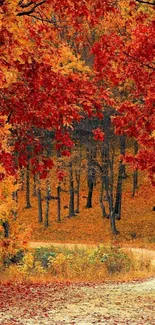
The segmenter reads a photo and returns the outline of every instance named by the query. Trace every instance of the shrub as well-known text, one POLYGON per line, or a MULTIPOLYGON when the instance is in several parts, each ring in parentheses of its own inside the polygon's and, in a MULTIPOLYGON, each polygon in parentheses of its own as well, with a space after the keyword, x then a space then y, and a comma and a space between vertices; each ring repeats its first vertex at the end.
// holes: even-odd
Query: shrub
POLYGON ((106 251, 102 256, 100 260, 105 266, 109 274, 120 273, 120 272, 124 273, 129 271, 131 266, 131 261, 128 255, 120 251, 116 248, 110 247, 112 248, 106 249, 106 251))
POLYGON ((22 262, 22 270, 26 273, 30 273, 34 268, 34 256, 31 252, 27 252, 24 256, 22 262))
POLYGON ((23 250, 19 250, 18 252, 17 250, 17 253, 11 256, 11 254, 6 257, 3 262, 5 264, 3 265, 9 266, 11 264, 17 264, 21 262, 24 256, 24 252, 23 250))
POLYGON ((37 261, 36 261, 34 265, 34 273, 37 275, 43 275, 47 272, 46 271, 42 265, 41 262, 37 261))
MULTIPOLYGON (((2 275, 5 275, 4 278, 5 279, 7 279, 9 281, 13 280, 14 281, 22 281, 26 279, 27 277, 27 273, 25 273, 23 269, 22 269, 20 265, 11 265, 13 264, 9 265, 5 271, 5 274, 4 273, 3 271, 2 275)), ((2 277, 3 279, 3 276, 2 277)))
POLYGON ((49 258, 52 257, 50 258, 55 258, 57 254, 53 247, 50 249, 45 248, 41 247, 43 248, 39 248, 35 250, 34 257, 35 261, 39 261, 41 264, 43 268, 47 268, 48 266, 49 258))

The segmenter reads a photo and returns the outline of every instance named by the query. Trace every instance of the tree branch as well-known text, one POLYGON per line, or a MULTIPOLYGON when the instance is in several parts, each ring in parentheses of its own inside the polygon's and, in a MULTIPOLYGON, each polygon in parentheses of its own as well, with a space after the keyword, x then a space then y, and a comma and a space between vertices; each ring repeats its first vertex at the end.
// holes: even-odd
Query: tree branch
POLYGON ((155 68, 150 65, 146 63, 144 63, 140 61, 138 60, 140 59, 135 58, 137 57, 132 56, 128 53, 125 51, 124 50, 124 54, 132 59, 137 62, 142 66, 146 67, 150 69, 155 70, 155 68))
POLYGON ((150 5, 155 6, 155 1, 151 2, 143 0, 137 0, 135 1, 143 4, 147 4, 150 5))
MULTIPOLYGON (((19 16, 29 15, 35 12, 35 9, 40 6, 46 2, 46 0, 43 0, 39 2, 33 5, 33 6, 30 10, 21 12, 20 12, 16 15, 19 16)), ((20 5, 20 7, 25 8, 30 6, 32 2, 31 1, 26 5, 20 5), (22 7, 25 6, 27 7, 22 7)))
POLYGON ((7 118, 6 123, 10 123, 10 120, 13 113, 13 109, 12 109, 9 114, 7 118))
POLYGON ((32 5, 33 5, 33 1, 29 1, 29 2, 25 4, 24 5, 23 0, 22 0, 18 2, 18 6, 19 4, 21 8, 26 8, 32 5))

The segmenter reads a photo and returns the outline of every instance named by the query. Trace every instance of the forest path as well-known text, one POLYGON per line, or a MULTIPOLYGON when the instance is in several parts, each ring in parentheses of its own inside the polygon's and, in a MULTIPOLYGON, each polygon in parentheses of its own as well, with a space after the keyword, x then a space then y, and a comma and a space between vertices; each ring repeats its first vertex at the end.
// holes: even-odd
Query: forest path
POLYGON ((75 243, 70 243, 54 242, 48 242, 39 241, 35 242, 29 242, 28 246, 31 248, 49 247, 51 247, 52 246, 65 248, 72 249, 78 248, 80 249, 85 248, 83 249, 87 248, 91 248, 91 247, 93 248, 99 246, 96 244, 91 244, 75 243))

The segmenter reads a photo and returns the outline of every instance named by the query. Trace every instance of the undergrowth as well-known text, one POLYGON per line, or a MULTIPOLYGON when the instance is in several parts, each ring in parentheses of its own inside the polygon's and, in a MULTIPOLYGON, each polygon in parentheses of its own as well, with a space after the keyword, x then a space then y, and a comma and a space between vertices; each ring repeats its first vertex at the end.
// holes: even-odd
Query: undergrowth
POLYGON ((50 279, 72 281, 76 280, 81 281, 103 282, 109 279, 125 279, 125 277, 130 278, 131 273, 135 274, 141 272, 149 274, 150 270, 150 261, 135 260, 132 254, 127 254, 117 247, 111 247, 99 246, 96 248, 80 248, 76 247, 73 249, 63 248, 51 246, 50 248, 40 248, 22 251, 18 252, 16 255, 6 259, 1 267, 1 279, 7 278, 8 280, 25 281, 35 279, 39 277, 41 279, 50 279))

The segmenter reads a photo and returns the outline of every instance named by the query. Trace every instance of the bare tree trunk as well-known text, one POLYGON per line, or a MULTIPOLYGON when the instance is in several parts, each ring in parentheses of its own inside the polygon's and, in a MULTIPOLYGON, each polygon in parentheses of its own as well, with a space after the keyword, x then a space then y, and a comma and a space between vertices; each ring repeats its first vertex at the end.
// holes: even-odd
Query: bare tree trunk
POLYGON ((48 227, 49 225, 49 203, 51 196, 51 192, 50 187, 49 180, 47 180, 46 185, 46 200, 45 215, 45 227, 48 227))
POLYGON ((95 174, 96 172, 93 164, 92 163, 93 159, 94 161, 96 157, 96 148, 90 148, 89 147, 87 156, 88 158, 88 192, 87 199, 86 208, 92 208, 92 201, 93 193, 95 178, 95 174))
MULTIPOLYGON (((119 165, 118 171, 118 175, 116 191, 115 210, 114 208, 115 214, 115 218, 118 220, 122 219, 121 218, 121 213, 122 195, 122 187, 123 179, 127 178, 125 176, 126 174, 122 160, 120 160, 119 165)), ((120 153, 123 154, 124 150, 124 136, 121 136, 120 139, 120 153)))
POLYGON ((80 170, 79 170, 75 172, 76 174, 76 180, 77 184, 76 193, 77 194, 76 199, 77 199, 76 202, 76 213, 79 213, 80 211, 80 170))
MULTIPOLYGON (((110 222, 112 233, 116 235, 120 233, 119 232, 116 227, 115 210, 115 209, 113 205, 113 198, 111 188, 110 190, 111 184, 109 182, 108 167, 107 162, 108 164, 108 159, 106 164, 106 160, 105 161, 105 169, 104 171, 105 175, 103 176, 105 189, 106 195, 107 201, 108 199, 109 206, 110 218, 110 222)), ((109 157, 109 152, 107 157, 106 155, 106 159, 109 157)))
MULTIPOLYGON (((134 198, 135 194, 135 193, 138 187, 138 169, 137 167, 135 171, 134 169, 133 176, 133 188, 132 195, 134 198)), ((137 141, 134 141, 134 155, 137 155, 138 151, 138 145, 137 141)))
POLYGON ((106 196, 107 201, 108 199, 109 206, 109 210, 110 224, 112 232, 112 233, 116 235, 120 233, 119 232, 116 227, 115 213, 114 202, 113 194, 114 176, 113 170, 114 164, 114 147, 113 149, 112 158, 110 158, 110 137, 109 132, 111 124, 109 116, 108 115, 104 118, 106 118, 105 133, 105 140, 103 144, 102 151, 102 163, 103 177, 105 190, 106 196))
POLYGON ((34 174, 33 177, 33 196, 36 197, 37 195, 37 188, 36 184, 37 180, 36 174, 34 174))
POLYGON ((57 188, 57 201, 58 215, 58 222, 61 222, 61 189, 60 184, 57 188))
POLYGON ((28 158, 26 170, 26 209, 27 209, 31 208, 30 197, 30 165, 29 158, 28 158))
MULTIPOLYGON (((126 137, 125 135, 121 135, 120 138, 120 151, 121 155, 122 155, 124 156, 126 152, 126 137)), ((124 165, 122 165, 122 178, 125 179, 129 176, 127 174, 126 171, 126 166, 124 165)))
POLYGON ((5 238, 9 238, 9 223, 10 222, 6 221, 2 223, 2 225, 4 229, 4 236, 5 238))
POLYGON ((106 200, 108 201, 109 207, 109 217, 112 213, 113 209, 113 197, 112 195, 113 193, 111 188, 112 184, 110 183, 109 172, 110 163, 109 148, 109 141, 108 137, 106 137, 101 150, 102 164, 102 180, 104 184, 104 188, 106 196, 106 200))
POLYGON ((111 199, 112 197, 112 201, 113 203, 114 193, 114 161, 115 153, 115 149, 112 143, 111 145, 112 153, 111 160, 109 156, 109 176, 110 190, 109 188, 111 199))
POLYGON ((25 176, 25 172, 23 168, 20 170, 21 187, 21 190, 24 191, 24 182, 25 184, 24 180, 25 176))
POLYGON ((75 215, 74 206, 74 186, 73 173, 73 169, 72 162, 70 162, 69 167, 69 192, 70 196, 69 203, 69 218, 75 215))
POLYGON ((43 222, 42 211, 42 201, 41 190, 39 186, 38 187, 37 193, 38 203, 38 222, 41 223, 43 222))
POLYGON ((79 213, 80 211, 80 189, 81 173, 81 164, 82 156, 82 152, 81 141, 80 144, 80 150, 78 160, 79 158, 79 163, 77 169, 75 171, 75 175, 77 184, 76 193, 77 197, 76 195, 76 213, 79 213))
POLYGON ((102 178, 101 182, 100 197, 100 204, 102 212, 102 217, 105 218, 107 217, 105 206, 104 207, 103 200, 104 186, 104 179, 102 178))
POLYGON ((88 192, 87 201, 86 208, 92 208, 92 198, 93 192, 94 184, 91 178, 90 180, 89 178, 88 183, 88 192))
POLYGON ((119 232, 116 227, 115 216, 115 212, 113 209, 111 216, 110 215, 110 220, 112 232, 113 234, 118 235, 119 233, 119 232))
POLYGON ((119 165, 118 178, 117 183, 116 194, 115 207, 114 211, 115 209, 115 216, 117 220, 120 220, 121 218, 121 211, 122 195, 122 179, 123 181, 122 175, 124 171, 122 163, 122 161, 120 161, 119 165))

